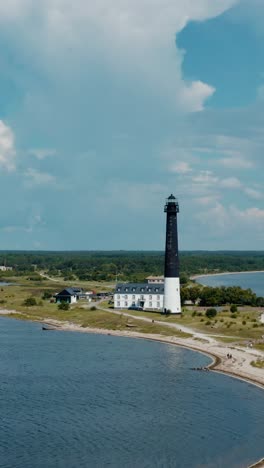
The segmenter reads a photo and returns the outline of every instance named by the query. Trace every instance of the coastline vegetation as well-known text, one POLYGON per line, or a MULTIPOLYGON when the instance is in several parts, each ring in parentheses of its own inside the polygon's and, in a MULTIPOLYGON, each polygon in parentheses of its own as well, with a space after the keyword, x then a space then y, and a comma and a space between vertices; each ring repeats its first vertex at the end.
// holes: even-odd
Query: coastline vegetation
MULTIPOLYGON (((23 275, 28 275, 32 281, 43 281, 38 272, 46 272, 48 276, 67 281, 105 281, 109 282, 116 281, 144 281, 148 275, 162 275, 164 266, 164 252, 150 251, 117 251, 91 252, 87 251, 79 252, 20 252, 1 251, 0 256, 0 263, 13 268, 12 275, 18 276, 23 275)), ((215 273, 233 271, 243 271, 264 270, 264 252, 224 252, 190 251, 180 253, 181 271, 181 284, 187 283, 190 276, 197 274, 215 273)), ((2 278, 10 276, 10 272, 1 272, 2 278)))

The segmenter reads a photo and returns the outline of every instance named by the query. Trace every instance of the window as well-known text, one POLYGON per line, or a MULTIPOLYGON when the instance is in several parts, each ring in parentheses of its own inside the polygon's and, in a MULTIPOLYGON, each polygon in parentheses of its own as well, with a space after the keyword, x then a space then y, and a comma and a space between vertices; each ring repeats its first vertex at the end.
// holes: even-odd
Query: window
POLYGON ((132 288, 132 291, 135 292, 137 290, 134 288, 132 288))
POLYGON ((144 300, 144 295, 141 295, 140 298, 142 300, 144 300))
POLYGON ((125 302, 125 307, 129 306, 128 305, 128 302, 126 300, 125 302))
POLYGON ((120 299, 120 295, 117 295, 117 299, 120 299))
POLYGON ((152 307, 152 302, 149 302, 149 306, 152 307))
POLYGON ((157 295, 157 300, 160 300, 160 295, 157 295))
POLYGON ((118 307, 120 307, 120 301, 118 301, 117 304, 118 307))
POLYGON ((155 292, 159 292, 159 289, 157 288, 155 288, 155 292))
POLYGON ((128 292, 128 288, 125 288, 125 292, 128 292))
POLYGON ((152 295, 149 295, 149 299, 151 300, 152 299, 152 295))
POLYGON ((117 291, 120 292, 120 288, 118 288, 117 291))
POLYGON ((128 299, 128 297, 129 296, 125 295, 125 299, 128 299))
POLYGON ((157 306, 159 309, 160 306, 160 302, 157 302, 157 306))
POLYGON ((135 295, 132 295, 132 300, 135 300, 135 295))

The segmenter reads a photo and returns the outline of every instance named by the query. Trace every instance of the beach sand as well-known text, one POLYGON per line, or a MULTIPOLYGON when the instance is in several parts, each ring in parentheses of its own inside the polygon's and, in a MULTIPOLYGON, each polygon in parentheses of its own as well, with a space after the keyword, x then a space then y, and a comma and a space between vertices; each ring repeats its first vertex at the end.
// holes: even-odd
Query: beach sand
POLYGON ((53 320, 49 319, 46 323, 55 326, 58 330, 76 332, 102 334, 107 335, 158 341, 166 344, 179 346, 197 351, 212 357, 213 361, 208 367, 210 370, 224 373, 236 378, 243 379, 264 389, 264 369, 256 368, 249 363, 258 359, 264 359, 264 352, 255 349, 238 347, 231 344, 221 343, 214 339, 208 337, 204 334, 199 334, 199 338, 195 337, 189 338, 181 338, 173 336, 169 337, 156 334, 147 334, 135 332, 130 330, 124 331, 108 330, 97 328, 84 328, 72 323, 53 320), (232 355, 231 359, 227 357, 227 354, 232 355))

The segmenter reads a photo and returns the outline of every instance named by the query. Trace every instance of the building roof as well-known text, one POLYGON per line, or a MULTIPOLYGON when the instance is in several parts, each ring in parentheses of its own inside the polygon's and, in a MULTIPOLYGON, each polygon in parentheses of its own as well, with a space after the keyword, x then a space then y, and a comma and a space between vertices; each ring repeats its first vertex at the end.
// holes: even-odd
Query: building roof
POLYGON ((164 284, 158 284, 160 283, 155 284, 137 283, 125 283, 121 284, 117 284, 115 290, 115 294, 164 294, 164 284))
POLYGON ((164 276, 149 276, 145 279, 150 280, 164 280, 164 276))
POLYGON ((73 296, 77 294, 77 293, 81 291, 80 290, 79 288, 75 288, 69 287, 70 288, 66 288, 57 294, 57 296, 73 296))

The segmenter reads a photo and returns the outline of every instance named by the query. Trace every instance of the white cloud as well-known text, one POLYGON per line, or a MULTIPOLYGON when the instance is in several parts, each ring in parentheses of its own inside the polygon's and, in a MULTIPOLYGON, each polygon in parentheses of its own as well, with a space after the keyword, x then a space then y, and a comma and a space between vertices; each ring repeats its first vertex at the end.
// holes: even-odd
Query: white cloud
POLYGON ((170 172, 180 174, 186 174, 192 171, 192 170, 189 163, 184 161, 179 161, 175 163, 169 168, 170 172))
POLYGON ((175 37, 186 25, 189 21, 202 21, 219 15, 238 2, 235 0, 154 0, 112 0, 75 0, 73 8, 72 0, 38 0, 37 5, 35 0, 9 0, 9 2, 0 1, 0 24, 14 31, 18 38, 17 47, 26 60, 30 57, 32 66, 56 80, 63 78, 64 83, 71 83, 73 75, 83 74, 86 68, 91 72, 91 65, 102 64, 114 75, 124 76, 136 84, 144 85, 145 89, 166 98, 174 104, 174 108, 192 112, 202 110, 205 102, 214 92, 214 87, 200 81, 186 82, 182 75, 183 52, 175 46, 175 37))
POLYGON ((56 150, 51 148, 34 148, 36 149, 31 149, 29 150, 29 154, 36 157, 38 160, 42 160, 48 157, 57 155, 56 154, 56 150))
POLYGON ((26 185, 30 187, 37 186, 47 185, 48 186, 52 186, 56 184, 56 178, 52 175, 48 173, 38 171, 38 170, 32 168, 28 168, 25 173, 26 179, 27 177, 26 185))
POLYGON ((264 197, 263 193, 259 190, 258 190, 251 188, 246 187, 245 189, 245 193, 251 198, 257 200, 262 200, 264 197))
POLYGON ((0 166, 9 171, 13 171, 15 168, 15 159, 16 155, 14 134, 11 128, 6 125, 1 119, 0 122, 0 166))

